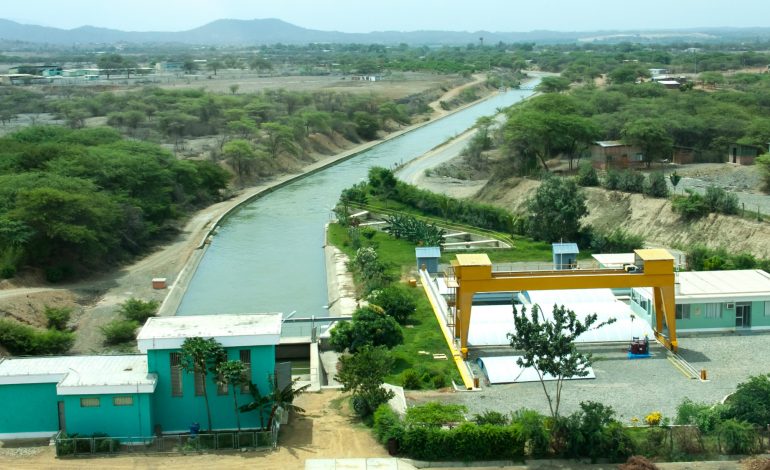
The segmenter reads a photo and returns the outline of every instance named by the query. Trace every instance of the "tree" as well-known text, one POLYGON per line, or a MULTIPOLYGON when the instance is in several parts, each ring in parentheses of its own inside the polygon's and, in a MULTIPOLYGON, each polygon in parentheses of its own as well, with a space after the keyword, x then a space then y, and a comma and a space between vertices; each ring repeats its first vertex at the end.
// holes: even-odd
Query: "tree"
POLYGON ((549 177, 543 181, 533 197, 526 202, 529 214, 529 229, 533 237, 549 242, 554 242, 562 240, 575 240, 580 230, 580 221, 588 212, 585 196, 573 179, 564 179, 557 177, 549 177))
POLYGON ((584 333, 614 322, 614 318, 597 324, 597 314, 587 315, 584 320, 580 321, 574 311, 554 305, 552 318, 546 318, 539 305, 534 305, 529 315, 524 307, 513 309, 515 332, 507 334, 511 346, 521 357, 516 361, 520 367, 535 368, 547 400, 551 414, 555 421, 558 418, 564 380, 574 377, 586 377, 592 362, 592 355, 580 352, 575 345, 575 340, 584 333), (550 391, 546 384, 546 378, 553 380, 556 384, 550 391))
POLYGON ((135 321, 141 325, 145 323, 148 318, 155 316, 160 305, 157 300, 144 301, 134 298, 130 298, 119 305, 118 312, 127 319, 135 321))
POLYGON ((97 66, 101 71, 107 75, 107 79, 109 80, 111 74, 113 74, 125 66, 125 59, 121 55, 117 54, 106 54, 101 56, 97 60, 97 66))
POLYGON ((557 93, 569 90, 570 80, 562 77, 556 76, 551 76, 549 77, 543 77, 540 83, 535 87, 536 91, 547 93, 557 93))
POLYGON ((223 147, 222 154, 225 160, 229 162, 238 177, 239 181, 242 181, 243 177, 250 173, 256 159, 256 154, 253 147, 247 140, 237 139, 226 143, 223 147))
POLYGON ((192 59, 186 59, 183 63, 182 68, 186 74, 191 74, 197 71, 198 69, 198 63, 196 62, 192 59))
POLYGON ((222 68, 223 68, 223 63, 218 59, 214 59, 207 61, 206 65, 208 70, 212 71, 215 76, 217 75, 217 71, 222 68))
POLYGON ((356 353, 343 355, 339 360, 339 372, 335 378, 343 385, 343 391, 352 392, 353 406, 355 411, 362 417, 371 415, 379 405, 385 403, 394 396, 394 392, 381 388, 385 377, 391 372, 393 365, 393 358, 384 346, 376 347, 366 346, 356 353))
POLYGON ((229 87, 231 94, 235 95, 238 91, 240 89, 240 85, 238 84, 231 84, 229 87))
POLYGON ((330 332, 330 343, 335 350, 339 352, 347 351, 355 352, 366 346, 383 346, 391 348, 403 342, 403 333, 396 320, 385 313, 383 309, 375 305, 359 308, 352 314, 352 320, 339 322, 330 332))
POLYGON ((298 153, 298 149, 294 142, 292 130, 289 126, 282 124, 271 122, 263 123, 261 128, 265 134, 266 138, 265 144, 272 158, 276 159, 280 152, 284 151, 295 155, 298 153))
POLYGON ((250 381, 246 376, 247 370, 246 366, 241 360, 228 360, 216 364, 216 382, 219 386, 231 388, 234 402, 234 411, 236 419, 238 432, 241 430, 239 407, 237 399, 237 389, 243 384, 250 381))
POLYGON ((608 77, 611 83, 614 84, 633 83, 640 79, 649 78, 650 74, 646 68, 637 63, 631 63, 617 67, 608 73, 608 77))
POLYGON ((181 349, 182 358, 181 363, 182 368, 185 372, 196 374, 199 376, 205 403, 209 433, 212 429, 212 425, 211 414, 207 392, 208 373, 212 373, 216 374, 218 364, 226 359, 226 353, 222 345, 212 338, 206 339, 199 337, 188 337, 183 343, 181 349))
POLYGON ((736 392, 731 396, 728 401, 730 417, 757 425, 763 428, 770 424, 770 374, 753 376, 749 380, 738 385, 736 392))
POLYGON ((380 290, 376 291, 369 297, 369 302, 382 308, 386 314, 394 318, 400 324, 405 324, 409 317, 416 309, 416 303, 410 291, 400 285, 394 284, 380 290))
POLYGON ((724 76, 718 72, 714 72, 708 71, 710 72, 704 72, 699 75, 700 80, 706 85, 712 88, 716 88, 719 85, 724 84, 725 80, 724 76))
POLYGON ((356 127, 356 133, 361 137, 367 140, 373 140, 377 138, 377 133, 380 129, 380 125, 377 119, 370 113, 363 111, 356 111, 353 115, 353 121, 356 127))
POLYGON ((297 388, 298 377, 282 388, 279 388, 277 379, 274 375, 269 377, 271 388, 270 394, 263 396, 256 385, 252 383, 248 385, 254 401, 240 407, 241 412, 259 411, 260 415, 260 422, 264 429, 271 429, 272 424, 278 409, 282 409, 288 412, 296 412, 303 413, 305 410, 293 403, 297 396, 305 392, 310 387, 310 383, 297 388), (267 407, 271 407, 266 428, 265 428, 262 413, 267 407))
POLYGON ((579 186, 586 187, 594 187, 599 186, 599 180, 598 175, 595 169, 589 161, 585 163, 580 165, 577 177, 577 182, 579 186))
POLYGON ((643 118, 628 123, 622 130, 622 135, 627 143, 640 147, 646 166, 649 168, 654 160, 666 159, 670 157, 673 149, 673 140, 668 131, 665 122, 662 120, 651 118, 643 118))

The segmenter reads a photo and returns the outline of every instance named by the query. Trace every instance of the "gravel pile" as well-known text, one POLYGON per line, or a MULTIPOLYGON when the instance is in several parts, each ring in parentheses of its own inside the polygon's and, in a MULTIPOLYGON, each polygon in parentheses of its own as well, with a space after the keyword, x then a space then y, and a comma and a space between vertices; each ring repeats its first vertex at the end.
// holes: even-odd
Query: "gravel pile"
POLYGON ((42 447, 29 447, 7 448, 0 447, 0 456, 17 457, 25 457, 34 456, 39 454, 43 452, 44 448, 42 447))

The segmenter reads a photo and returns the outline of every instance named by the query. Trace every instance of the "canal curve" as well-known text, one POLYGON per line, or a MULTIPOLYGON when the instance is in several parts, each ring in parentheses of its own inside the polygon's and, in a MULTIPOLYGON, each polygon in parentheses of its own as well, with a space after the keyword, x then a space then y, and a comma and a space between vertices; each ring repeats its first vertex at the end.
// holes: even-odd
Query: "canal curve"
POLYGON ((366 179, 369 168, 376 166, 389 167, 412 160, 472 126, 479 117, 496 114, 499 108, 510 106, 533 94, 532 90, 514 90, 500 94, 383 143, 340 163, 284 186, 239 208, 222 223, 203 257, 177 310, 178 315, 231 313, 296 312, 295 317, 326 317, 327 290, 323 249, 325 224, 332 218, 332 209, 343 189, 366 179))

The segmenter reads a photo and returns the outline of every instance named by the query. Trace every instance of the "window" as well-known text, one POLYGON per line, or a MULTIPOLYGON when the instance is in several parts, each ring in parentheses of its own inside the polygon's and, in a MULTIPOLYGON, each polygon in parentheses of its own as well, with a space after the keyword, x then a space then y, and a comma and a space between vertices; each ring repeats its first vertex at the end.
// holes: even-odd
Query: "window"
POLYGON ((127 396, 114 396, 113 399, 113 406, 133 406, 134 402, 133 401, 133 397, 129 395, 125 395, 127 396))
POLYGON ((90 397, 88 398, 80 398, 80 406, 83 407, 100 407, 100 399, 97 397, 90 397))
POLYGON ((249 385, 251 381, 251 350, 240 350, 240 361, 244 364, 245 368, 244 378, 244 382, 241 387, 241 393, 249 393, 249 385))
POLYGON ((766 301, 764 304, 764 316, 769 317, 770 317, 770 301, 766 301))
POLYGON ((183 396, 183 388, 181 358, 181 353, 170 353, 171 389, 171 393, 172 397, 179 397, 183 396))
POLYGON ((205 371, 202 371, 196 366, 194 370, 194 390, 195 396, 204 396, 204 391, 205 371))
POLYGON ((690 305, 684 304, 676 304, 676 311, 675 318, 678 320, 683 320, 690 319, 690 305))
POLYGON ((714 319, 721 318, 721 311, 720 304, 712 303, 704 305, 704 318, 714 319))

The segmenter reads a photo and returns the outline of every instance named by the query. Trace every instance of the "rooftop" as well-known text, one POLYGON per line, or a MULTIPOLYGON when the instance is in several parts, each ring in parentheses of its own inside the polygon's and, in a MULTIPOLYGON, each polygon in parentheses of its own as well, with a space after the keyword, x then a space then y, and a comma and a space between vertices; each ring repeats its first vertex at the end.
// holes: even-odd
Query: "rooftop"
POLYGON ((622 268, 626 265, 635 263, 635 253, 601 253, 599 254, 593 254, 592 257, 603 266, 609 268, 622 268))
POLYGON ((61 395, 115 393, 150 393, 154 391, 157 379, 154 374, 148 374, 147 359, 145 355, 103 355, 101 356, 68 356, 17 358, 7 359, 0 362, 0 384, 57 383, 57 394, 61 395))
POLYGON ((232 314, 160 317, 150 318, 142 328, 137 337, 138 349, 143 352, 156 349, 179 349, 186 338, 195 337, 214 338, 225 347, 275 345, 279 343, 282 323, 282 313, 261 313, 259 314, 232 314))
POLYGON ((440 257, 440 247, 416 247, 415 249, 416 257, 422 258, 427 257, 440 257))
POLYGON ((759 297, 770 298, 770 274, 761 270, 731 270, 729 271, 702 271, 682 272, 678 273, 678 280, 680 287, 677 298, 708 298, 718 296, 743 297, 759 297))
POLYGON ((615 140, 613 141, 596 141, 595 144, 600 146, 603 147, 611 147, 624 146, 628 145, 626 143, 622 141, 615 140))
POLYGON ((552 243, 552 252, 555 254, 578 254, 579 250, 576 243, 552 243))

